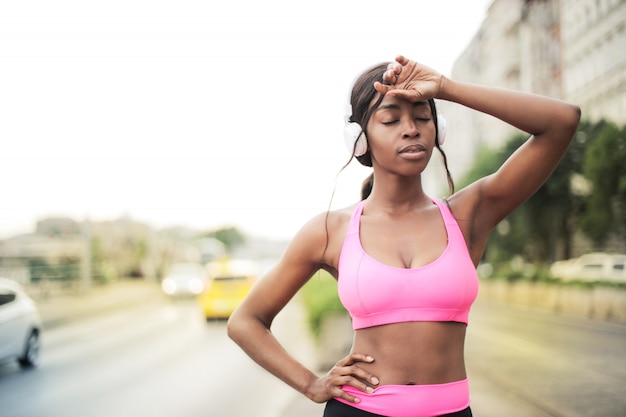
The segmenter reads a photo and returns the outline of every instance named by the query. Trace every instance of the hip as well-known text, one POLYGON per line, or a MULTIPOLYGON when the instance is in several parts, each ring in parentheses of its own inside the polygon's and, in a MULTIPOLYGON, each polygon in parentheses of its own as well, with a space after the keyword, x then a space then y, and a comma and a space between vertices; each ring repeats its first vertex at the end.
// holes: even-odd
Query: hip
POLYGON ((351 403, 339 398, 335 400, 349 406, 375 415, 393 417, 430 417, 441 416, 462 411, 468 408, 470 403, 468 379, 466 378, 462 380, 440 384, 414 385, 382 385, 374 389, 373 393, 367 393, 351 386, 343 386, 342 389, 360 400, 359 403, 351 403))

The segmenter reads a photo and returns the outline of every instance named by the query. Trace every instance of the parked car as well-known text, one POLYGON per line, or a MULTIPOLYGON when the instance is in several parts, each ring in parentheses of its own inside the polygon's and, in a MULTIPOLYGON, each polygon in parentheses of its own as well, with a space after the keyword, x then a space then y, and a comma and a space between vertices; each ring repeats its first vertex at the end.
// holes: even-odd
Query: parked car
POLYGON ((214 319, 225 319, 229 317, 236 308, 244 299, 258 278, 260 272, 260 265, 255 261, 244 259, 223 259, 219 261, 214 261, 207 264, 208 276, 208 283, 206 289, 198 298, 202 307, 205 316, 207 320, 214 319))
POLYGON ((626 255, 622 254, 614 254, 595 252, 586 254, 576 258, 556 262, 550 267, 551 274, 555 277, 565 281, 575 280, 592 281, 626 282, 626 255))
POLYGON ((22 368, 29 368, 37 365, 40 351, 40 339, 42 326, 40 317, 34 301, 28 296, 21 285, 11 279, 0 278, 0 364, 16 360, 22 368))
POLYGON ((204 290, 207 280, 207 272, 203 264, 190 262, 188 263, 176 263, 171 266, 162 281, 161 286, 164 293, 171 297, 191 297, 196 296, 204 290))

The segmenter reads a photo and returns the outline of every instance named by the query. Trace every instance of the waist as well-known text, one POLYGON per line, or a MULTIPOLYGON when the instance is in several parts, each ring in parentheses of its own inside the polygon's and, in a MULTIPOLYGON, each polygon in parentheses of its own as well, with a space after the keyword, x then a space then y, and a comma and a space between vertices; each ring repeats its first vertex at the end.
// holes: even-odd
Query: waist
POLYGON ((378 387, 371 393, 366 393, 351 386, 343 386, 341 389, 360 399, 360 403, 350 403, 340 398, 335 398, 339 401, 354 407, 368 412, 391 417, 432 417, 460 411, 468 407, 470 403, 468 379, 464 379, 442 384, 412 385, 383 385, 378 387))
POLYGON ((414 384, 439 384, 464 379, 466 375, 464 357, 464 345, 466 326, 460 323, 446 322, 413 322, 379 326, 355 331, 352 351, 372 356, 375 360, 370 363, 360 363, 359 366, 379 378, 381 384, 395 384, 399 385, 414 384))

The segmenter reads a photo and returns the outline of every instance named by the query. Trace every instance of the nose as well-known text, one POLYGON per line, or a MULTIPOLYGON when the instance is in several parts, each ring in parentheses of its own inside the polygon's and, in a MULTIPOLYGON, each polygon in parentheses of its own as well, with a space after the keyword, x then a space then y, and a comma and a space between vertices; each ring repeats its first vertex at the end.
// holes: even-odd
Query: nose
POLYGON ((419 129, 415 120, 411 117, 407 117, 403 122, 403 138, 410 138, 419 137, 420 133, 419 129))

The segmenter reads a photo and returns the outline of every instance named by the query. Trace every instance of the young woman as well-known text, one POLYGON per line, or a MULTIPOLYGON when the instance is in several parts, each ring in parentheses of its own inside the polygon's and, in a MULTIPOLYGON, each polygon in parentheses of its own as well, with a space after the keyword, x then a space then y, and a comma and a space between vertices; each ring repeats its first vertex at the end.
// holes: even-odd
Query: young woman
POLYGON ((353 86, 348 131, 352 131, 355 155, 362 164, 374 167, 370 194, 353 206, 320 214, 306 223, 293 239, 279 262, 256 286, 228 322, 228 333, 256 362, 313 401, 326 404, 324 417, 390 416, 395 417, 471 416, 468 384, 464 361, 464 343, 469 310, 479 288, 476 267, 482 257, 489 233, 504 218, 527 199, 545 182, 566 150, 579 122, 579 108, 548 97, 454 81, 423 65, 400 56, 392 63, 379 65, 363 73, 353 86), (442 132, 436 113, 434 99, 450 101, 490 115, 532 135, 497 172, 481 179, 441 201, 425 195, 420 178, 435 148, 441 151, 442 132), (339 297, 351 315, 355 333, 351 352, 324 375, 320 377, 293 358, 272 335, 270 327, 275 316, 319 268, 329 271, 338 281, 339 297))

